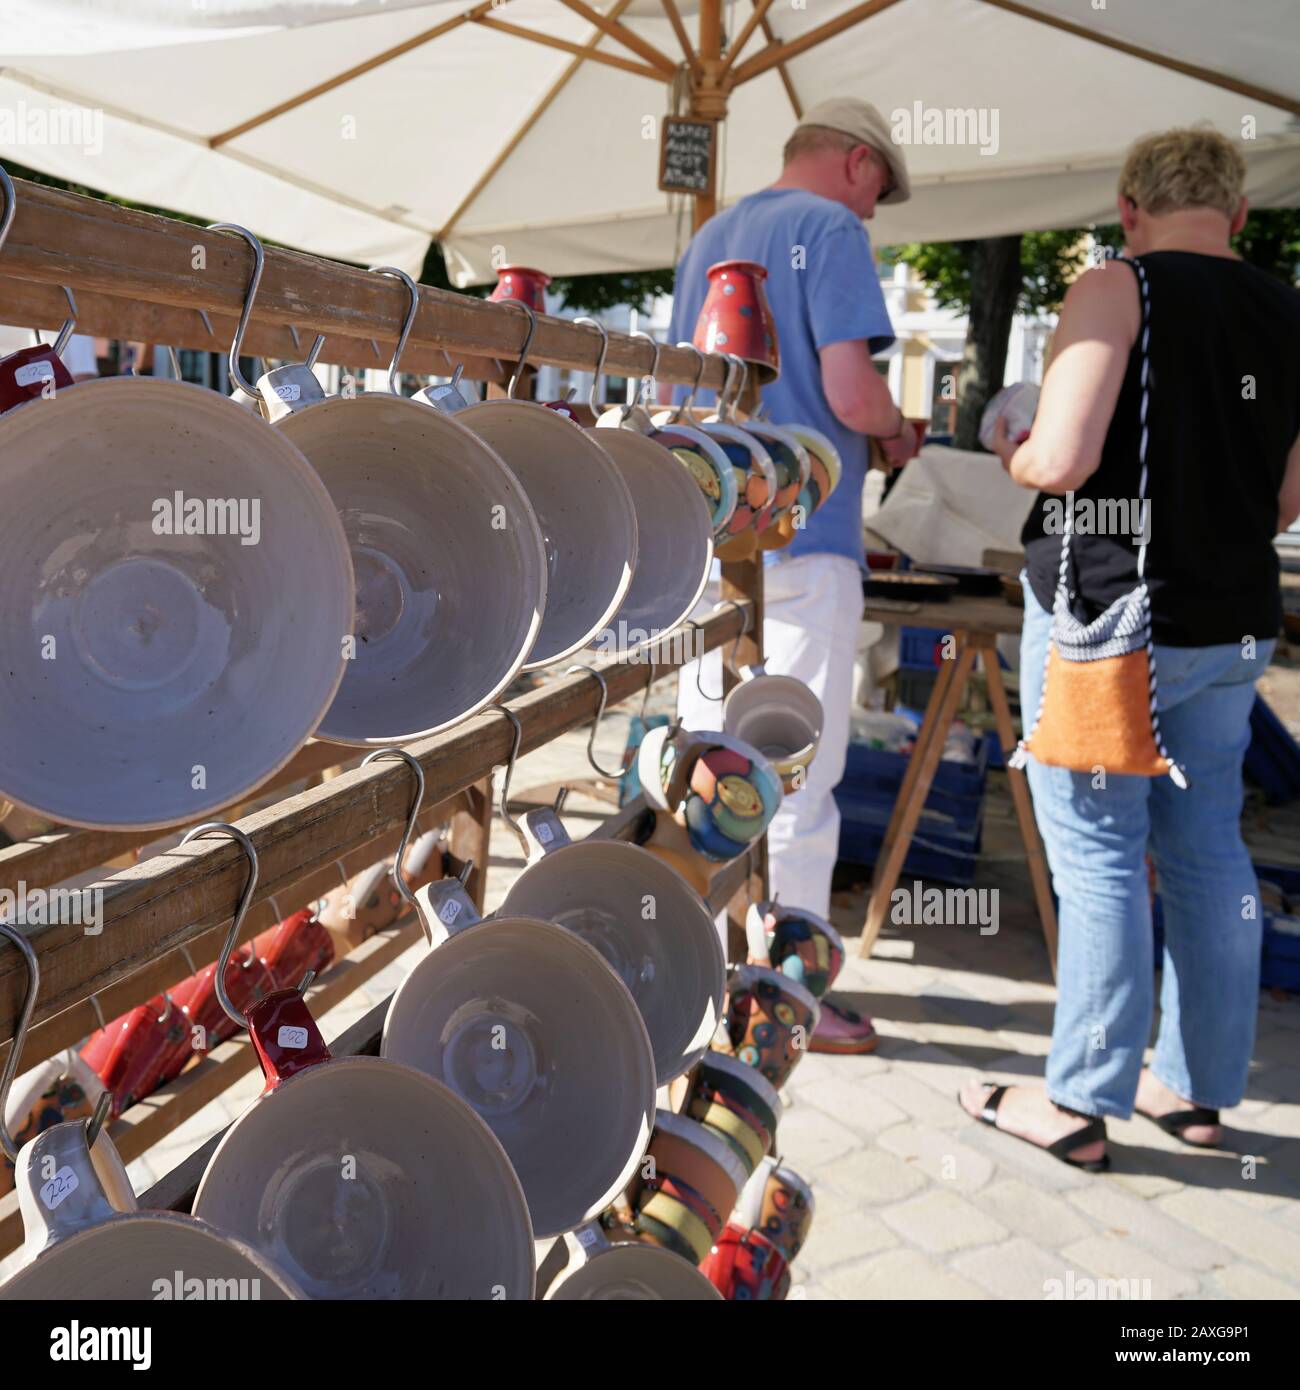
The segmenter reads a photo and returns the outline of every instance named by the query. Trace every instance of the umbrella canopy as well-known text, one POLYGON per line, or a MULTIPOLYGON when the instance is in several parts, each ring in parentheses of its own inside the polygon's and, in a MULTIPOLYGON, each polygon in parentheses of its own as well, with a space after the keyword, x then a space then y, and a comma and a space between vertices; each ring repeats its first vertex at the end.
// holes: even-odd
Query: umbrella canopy
POLYGON ((201 0, 0 0, 0 156, 123 197, 211 219, 233 218, 269 238, 326 256, 419 269, 430 238, 442 241, 454 283, 485 282, 502 259, 565 274, 669 265, 691 229, 687 198, 658 193, 659 123, 678 93, 708 78, 726 94, 728 115, 719 158, 719 198, 726 203, 773 180, 797 112, 830 95, 862 95, 881 108, 906 150, 914 191, 910 203, 881 208, 871 227, 876 243, 973 237, 1113 219, 1115 181, 1127 144, 1145 132, 1205 120, 1241 141, 1255 205, 1300 205, 1300 14, 1292 0, 1137 0, 1099 9, 1066 0, 819 0, 816 5, 733 0, 721 17, 732 44, 712 64, 699 62, 700 0, 562 0, 201 0))

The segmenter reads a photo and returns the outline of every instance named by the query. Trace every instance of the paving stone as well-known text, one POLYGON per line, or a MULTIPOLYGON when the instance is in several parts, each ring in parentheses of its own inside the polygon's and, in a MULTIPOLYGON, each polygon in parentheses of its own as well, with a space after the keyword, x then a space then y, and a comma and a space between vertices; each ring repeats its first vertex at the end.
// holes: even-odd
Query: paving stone
POLYGON ((979 1285, 952 1272, 939 1263, 913 1250, 900 1249, 881 1254, 863 1262, 838 1268, 824 1275, 824 1283, 840 1298, 857 1300, 923 1300, 984 1299, 989 1296, 979 1285))
POLYGON ((1016 1178, 997 1182, 980 1193, 977 1200, 981 1210, 1041 1248, 1055 1249, 1095 1233, 1095 1227, 1074 1209, 1062 1196, 1047 1193, 1016 1178))
POLYGON ((1246 1259, 1265 1266, 1273 1272, 1300 1283, 1300 1244, 1293 1230, 1288 1230, 1269 1215, 1258 1215, 1244 1211, 1236 1204, 1229 1204, 1214 1190, 1206 1188, 1190 1188, 1156 1200, 1163 1212, 1237 1252, 1246 1259))
POLYGON ((785 1111, 779 1122, 779 1140, 781 1151, 797 1171, 810 1173, 822 1169, 827 1163, 858 1148, 862 1141, 855 1132, 815 1107, 796 1104, 785 1111))
POLYGON ((897 1125, 881 1133, 876 1141, 881 1148, 896 1154, 905 1161, 914 1163, 943 1186, 956 1191, 972 1193, 986 1185, 994 1173, 994 1164, 987 1156, 957 1141, 952 1134, 914 1123, 897 1125))
POLYGON ((1024 1300, 1042 1300, 1051 1280, 1061 1280, 1061 1258, 1023 1239, 1014 1239, 960 1254, 952 1259, 950 1267, 958 1273, 976 1282, 998 1298, 1024 1300))
POLYGON ((1060 1256, 1065 1265, 1061 1277, 1065 1279, 1070 1266, 1076 1267, 1075 1283, 1082 1274, 1091 1277, 1125 1281, 1125 1287, 1132 1291, 1131 1297, 1161 1299, 1186 1296, 1197 1292, 1198 1280, 1190 1274, 1170 1267, 1132 1238, 1118 1236, 1108 1232, 1073 1243, 1062 1250, 1060 1256))
POLYGON ((969 1200, 951 1191, 931 1190, 909 1201, 886 1208, 882 1213, 882 1219, 906 1241, 933 1253, 944 1253, 1005 1239, 1008 1231, 969 1200))
POLYGON ((1134 1238, 1143 1246, 1180 1269, 1202 1271, 1231 1263, 1231 1250, 1217 1242, 1206 1240, 1180 1221, 1172 1218, 1151 1203, 1127 1193, 1117 1191, 1110 1184, 1095 1184, 1070 1193, 1068 1201, 1109 1233, 1134 1238))
POLYGON ((931 1125, 946 1129, 962 1128, 973 1123, 957 1103, 955 1088, 951 1099, 946 1099, 932 1088, 908 1075, 905 1066, 899 1065, 884 1075, 870 1079, 867 1084, 876 1092, 914 1118, 931 1125))
POLYGON ((826 1183, 856 1203, 876 1207, 905 1198, 928 1185, 923 1172, 892 1155, 872 1147, 862 1147, 820 1168, 819 1175, 826 1183))
POLYGON ((820 1277, 822 1271, 895 1246, 899 1243, 898 1236, 881 1221, 878 1215, 861 1210, 847 1200, 819 1190, 813 1223, 808 1240, 799 1257, 799 1263, 820 1277))
POLYGON ((988 1155, 1004 1173, 1018 1176, 1031 1185, 1044 1190, 1058 1192, 1080 1187, 1091 1181, 1098 1181, 1098 1177, 1068 1166, 1034 1146, 970 1119, 968 1133, 963 1134, 963 1140, 971 1147, 988 1155))
POLYGON ((861 1081, 844 1077, 829 1076, 797 1087, 796 1093, 799 1099, 827 1113, 841 1123, 861 1133, 871 1134, 907 1120, 907 1113, 861 1081))
POLYGON ((1251 1300, 1300 1300, 1300 1289, 1296 1285, 1283 1282, 1248 1265, 1232 1264, 1214 1273, 1213 1278, 1219 1288, 1228 1296, 1234 1299, 1251 1300))

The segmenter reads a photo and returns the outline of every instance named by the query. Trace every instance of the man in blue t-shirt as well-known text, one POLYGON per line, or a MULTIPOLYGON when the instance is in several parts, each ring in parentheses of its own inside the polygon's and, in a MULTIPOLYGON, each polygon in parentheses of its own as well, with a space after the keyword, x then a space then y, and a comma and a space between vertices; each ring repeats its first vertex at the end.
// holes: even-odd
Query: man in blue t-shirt
MULTIPOLYGON (((772 186, 744 198, 706 223, 689 244, 678 266, 669 341, 690 340, 708 288, 707 269, 719 261, 739 259, 762 263, 779 337, 781 376, 761 392, 772 422, 810 425, 827 435, 838 449, 844 470, 838 487, 786 550, 769 555, 765 578, 767 670, 803 679, 822 701, 825 719, 821 741, 803 788, 786 799, 769 830, 772 891, 786 905, 827 917, 840 820, 832 793, 843 775, 849 732, 853 669, 862 608, 862 492, 869 459, 868 435, 878 439, 890 464, 900 464, 914 455, 920 441, 895 404, 870 355, 894 343, 893 332, 865 226, 878 203, 904 202, 911 193, 905 163, 882 115, 866 101, 836 97, 808 111, 785 146, 783 174, 772 186)), ((867 1051, 876 1044, 871 1024, 844 1010, 825 1007, 812 1050, 867 1051)), ((687 727, 716 728, 719 707, 698 694, 699 663, 682 672, 678 709, 687 727)), ((713 652, 703 661, 705 689, 721 689, 720 656, 713 652)))

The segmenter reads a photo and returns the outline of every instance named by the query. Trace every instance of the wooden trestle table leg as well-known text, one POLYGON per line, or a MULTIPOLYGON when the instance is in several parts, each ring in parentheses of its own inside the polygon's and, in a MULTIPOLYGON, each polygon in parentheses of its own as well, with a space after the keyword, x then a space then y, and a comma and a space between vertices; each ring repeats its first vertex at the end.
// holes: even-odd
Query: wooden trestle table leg
POLYGON ((947 734, 972 667, 977 649, 968 642, 966 632, 955 633, 956 650, 952 658, 943 661, 888 825, 874 871, 870 901, 858 951, 861 957, 869 957, 883 924, 917 824, 945 745, 947 734))

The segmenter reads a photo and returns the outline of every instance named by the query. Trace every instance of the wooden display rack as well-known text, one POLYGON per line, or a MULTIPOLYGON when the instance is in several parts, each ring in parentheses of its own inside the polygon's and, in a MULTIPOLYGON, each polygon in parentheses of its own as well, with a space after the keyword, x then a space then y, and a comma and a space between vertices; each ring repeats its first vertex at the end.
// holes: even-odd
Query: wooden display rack
MULTIPOLYGON (((0 319, 56 327, 66 315, 65 285, 75 293, 81 332, 207 350, 228 348, 244 303, 253 256, 243 239, 17 180, 17 214, 0 256, 0 319)), ((42 983, 21 1064, 29 1068, 74 1045, 98 1026, 192 973, 187 959, 214 960, 248 875, 243 852, 231 841, 211 839, 166 849, 95 882, 103 891, 102 931, 88 936, 79 925, 30 927, 42 983)), ((245 941, 394 850, 406 822, 412 777, 404 763, 384 760, 278 800, 232 822, 250 837, 261 863, 257 887, 240 936, 245 941)), ((313 334, 325 334, 321 362, 386 366, 407 311, 406 289, 391 279, 323 259, 270 247, 245 343, 248 354, 300 361, 313 334)), ((508 720, 489 708, 449 731, 404 744, 425 773, 424 828, 449 823, 447 872, 474 860, 470 894, 482 908, 489 852, 492 771, 509 759, 514 733, 508 720)), ((470 379, 499 383, 508 378, 527 324, 506 306, 421 286, 418 311, 401 361, 404 370, 447 375, 459 363, 470 379)), ((246 1034, 226 1042, 117 1120, 109 1131, 127 1161, 158 1142, 257 1065, 246 1034)), ((0 849, 0 889, 49 887, 157 839, 156 833, 67 829, 0 849)), ((596 718, 601 691, 586 675, 573 673, 506 704, 521 725, 521 756, 596 718)), ((737 666, 762 659, 762 560, 723 565, 723 596, 737 600, 704 619, 698 634, 701 652, 739 641, 737 666)), ((418 927, 409 919, 373 936, 319 977, 307 996, 317 1015, 345 998, 418 940, 418 927)), ((590 371, 602 345, 593 330, 539 315, 528 360, 590 371)), ((614 706, 682 665, 668 635, 635 662, 596 660, 614 706)), ((766 855, 763 847, 718 873, 708 903, 713 911, 766 894, 766 855)), ((263 797, 360 757, 363 752, 312 739, 259 793, 263 797)), ((0 949, 0 1063, 8 1054, 27 983, 19 952, 0 949)), ((141 1205, 186 1209, 216 1138, 140 1197, 141 1205)), ((652 369, 650 342, 611 332, 604 369, 636 378, 652 369)), ((329 1045, 336 1056, 376 1051, 387 1000, 329 1045)), ((658 380, 688 385, 696 380, 697 357, 687 350, 664 346, 656 367, 658 380)), ((15 1192, 0 1200, 0 1256, 22 1240, 15 1192)), ((638 801, 600 826, 597 835, 633 838, 647 810, 638 801)), ((725 363, 711 356, 700 381, 713 390, 724 385, 725 363)))

